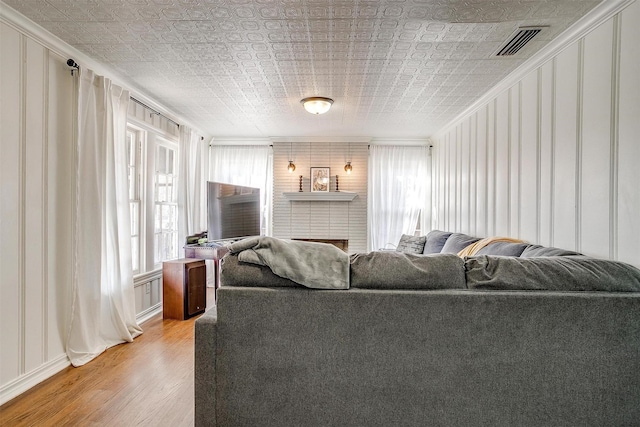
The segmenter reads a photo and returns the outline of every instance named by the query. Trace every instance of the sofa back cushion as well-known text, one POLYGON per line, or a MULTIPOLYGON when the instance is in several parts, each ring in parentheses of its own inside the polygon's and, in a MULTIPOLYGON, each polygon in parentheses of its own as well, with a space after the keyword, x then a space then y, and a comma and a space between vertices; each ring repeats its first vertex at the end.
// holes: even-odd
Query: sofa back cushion
POLYGON ((448 238, 451 236, 452 232, 446 232, 438 230, 433 230, 427 234, 423 253, 428 254, 441 253, 442 249, 444 246, 448 238))
POLYGON ((498 241, 490 244, 479 250, 476 255, 508 256, 519 257, 523 252, 530 244, 526 243, 522 243, 502 242, 498 241))
POLYGON ((482 255, 465 258, 465 270, 467 287, 471 289, 502 290, 531 290, 640 292, 640 270, 628 264, 620 262, 599 259, 582 256, 555 256, 530 258, 498 257, 482 255))
POLYGON ((558 248, 552 247, 547 247, 539 245, 530 245, 522 252, 521 257, 525 258, 536 257, 561 256, 577 256, 582 254, 576 252, 558 248))
POLYGON ((476 242, 480 240, 480 238, 469 236, 465 234, 459 233, 452 233, 447 239, 440 253, 456 254, 469 245, 476 242))
POLYGON ((228 253, 221 259, 220 279, 221 285, 234 286, 263 287, 302 287, 302 286, 288 279, 279 276, 273 273, 269 267, 259 265, 250 263, 240 262, 237 254, 228 253))
POLYGON ((410 290, 423 289, 466 289, 464 267, 464 260, 454 255, 443 255, 439 254, 427 255, 419 255, 388 251, 377 251, 368 253, 351 254, 350 283, 350 288, 375 289, 406 289, 410 290))

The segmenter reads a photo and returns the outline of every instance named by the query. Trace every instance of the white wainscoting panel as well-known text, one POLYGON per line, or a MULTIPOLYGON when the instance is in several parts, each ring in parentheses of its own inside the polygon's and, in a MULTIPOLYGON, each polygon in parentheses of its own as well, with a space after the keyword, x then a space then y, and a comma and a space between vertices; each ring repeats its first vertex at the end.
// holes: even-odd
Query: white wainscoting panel
POLYGON ((549 61, 541 67, 540 71, 538 112, 539 118, 539 175, 540 179, 539 184, 538 229, 538 240, 540 244, 548 246, 551 244, 553 232, 552 230, 553 204, 554 199, 553 190, 554 171, 553 166, 553 153, 555 142, 553 129, 555 114, 553 100, 555 91, 554 84, 554 61, 549 61))
POLYGON ((521 139, 520 144, 520 173, 524 179, 520 179, 520 237, 528 241, 538 241, 538 217, 539 195, 539 153, 540 149, 539 132, 538 96, 539 74, 536 70, 523 79, 520 106, 521 139))
POLYGON ((0 348, 0 405, 68 365, 64 347, 68 322, 72 264, 72 242, 71 234, 74 179, 73 118, 73 80, 63 58, 4 21, 0 25, 1 58, 15 58, 11 61, 2 61, 0 82, 2 145, 0 160, 2 199, 0 230, 1 271, 0 278, 0 329, 2 340, 0 348))
POLYGON ((144 322, 154 315, 162 312, 162 270, 160 269, 134 278, 135 309, 138 322, 144 322))
POLYGON ((509 224, 510 225, 509 209, 510 197, 510 174, 509 117, 509 92, 503 92, 496 100, 495 126, 496 128, 495 140, 496 144, 495 149, 495 183, 496 187, 495 212, 495 235, 506 236, 510 234, 509 224))
POLYGON ((581 91, 579 85, 581 73, 581 41, 570 46, 559 56, 553 59, 556 65, 555 69, 556 89, 553 100, 555 107, 554 151, 553 214, 550 219, 553 225, 552 241, 555 246, 575 251, 577 243, 578 200, 577 161, 577 156, 579 144, 579 116, 578 108, 581 91))
POLYGON ((0 366, 0 384, 4 384, 20 375, 24 370, 24 274, 25 243, 23 234, 24 228, 24 131, 21 96, 22 98, 24 71, 23 73, 24 38, 16 31, 3 24, 0 28, 0 52, 2 57, 21 58, 13 68, 2 66, 0 79, 1 117, 0 135, 2 143, 0 161, 0 185, 2 185, 2 201, 0 205, 0 267, 2 283, 0 287, 1 320, 0 327, 2 362, 0 366))
POLYGON ((640 8, 637 0, 583 34, 556 54, 530 71, 510 87, 434 137, 434 191, 438 205, 434 228, 473 233, 479 236, 504 235, 521 238, 530 242, 577 250, 589 255, 625 261, 640 267, 640 143, 640 92, 637 73, 640 68, 639 30, 640 8), (475 185, 467 185, 464 175, 475 171, 475 185), (465 218, 473 211, 470 225, 465 218), (476 199, 476 206, 467 202, 476 199))
POLYGON ((612 94, 611 89, 613 81, 618 76, 612 76, 613 20, 609 20, 587 35, 584 40, 582 115, 581 131, 582 135, 581 156, 581 193, 580 197, 581 209, 580 251, 609 256, 611 234, 610 230, 611 208, 610 202, 611 190, 611 148, 612 94))
POLYGON ((638 74, 640 69, 640 2, 636 1, 620 16, 619 29, 620 36, 618 93, 617 148, 615 153, 617 162, 616 174, 617 184, 616 216, 614 217, 616 244, 614 248, 616 258, 626 262, 640 264, 640 222, 639 217, 640 193, 640 87, 638 74))

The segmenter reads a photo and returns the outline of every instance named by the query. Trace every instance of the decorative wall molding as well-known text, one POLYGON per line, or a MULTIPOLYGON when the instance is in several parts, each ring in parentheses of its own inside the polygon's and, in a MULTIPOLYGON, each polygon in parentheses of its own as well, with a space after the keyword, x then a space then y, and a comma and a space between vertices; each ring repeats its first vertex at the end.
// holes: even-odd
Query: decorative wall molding
POLYGON ((320 143, 369 143, 372 139, 368 137, 359 137, 347 136, 343 137, 335 136, 327 136, 323 137, 311 136, 304 137, 286 136, 279 136, 275 137, 271 137, 270 140, 274 143, 313 143, 311 144, 320 143))
POLYGON ((148 282, 152 281, 156 279, 162 279, 162 269, 157 269, 152 271, 137 275, 134 278, 134 287, 140 286, 148 282))
POLYGON ((57 357, 29 372, 0 387, 0 406, 43 381, 56 374, 72 364, 66 354, 62 354, 57 357))
POLYGON ((417 146, 430 145, 432 141, 428 138, 420 139, 407 139, 377 138, 373 138, 370 142, 371 145, 376 145, 399 146, 417 146))
POLYGON ((233 138, 217 137, 210 140, 209 146, 236 146, 259 145, 271 145, 273 141, 269 138, 233 138))
POLYGON ((143 324, 158 314, 162 313, 163 307, 162 302, 161 302, 141 312, 136 315, 136 320, 139 324, 143 324))

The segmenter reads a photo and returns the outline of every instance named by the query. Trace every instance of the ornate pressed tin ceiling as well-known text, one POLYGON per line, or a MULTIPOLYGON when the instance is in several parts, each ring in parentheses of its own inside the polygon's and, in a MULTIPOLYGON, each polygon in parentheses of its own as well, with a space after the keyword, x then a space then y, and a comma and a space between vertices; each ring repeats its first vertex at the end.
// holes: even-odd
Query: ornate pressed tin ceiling
POLYGON ((597 0, 354 0, 219 0, 3 0, 7 4, 73 46, 118 72, 133 88, 151 96, 210 135, 224 137, 313 136, 368 136, 384 138, 425 138, 441 128, 523 62, 601 1, 597 0), (549 26, 513 57, 497 58, 492 55, 519 26, 549 26), (324 96, 336 100, 328 114, 312 117, 299 104, 300 99, 310 96, 324 96))

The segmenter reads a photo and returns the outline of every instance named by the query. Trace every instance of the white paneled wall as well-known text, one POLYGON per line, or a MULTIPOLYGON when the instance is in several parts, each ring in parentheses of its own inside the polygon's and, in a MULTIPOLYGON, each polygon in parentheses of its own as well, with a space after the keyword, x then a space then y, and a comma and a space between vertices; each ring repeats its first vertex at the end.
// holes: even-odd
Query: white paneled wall
POLYGON ((64 344, 66 337, 70 306, 73 243, 72 235, 74 190, 73 107, 73 79, 65 63, 67 59, 57 55, 4 22, 0 26, 0 55, 2 62, 0 81, 1 115, 0 182, 1 187, 0 230, 0 331, 2 343, 0 351, 0 404, 68 365, 64 344))
POLYGON ((612 17, 607 19, 566 47, 548 61, 531 71, 516 83, 434 138, 434 193, 438 208, 433 227, 483 236, 502 235, 521 238, 531 242, 576 250, 590 255, 621 260, 640 267, 640 47, 640 4, 637 0, 612 17))
POLYGON ((360 139, 328 139, 327 140, 299 141, 274 141, 273 146, 274 159, 273 210, 273 236, 280 238, 347 239, 349 252, 366 252, 367 244, 367 184, 368 162, 368 141, 360 139), (317 201, 291 201, 283 197, 283 192, 295 192, 299 190, 299 176, 303 175, 303 191, 310 192, 310 167, 330 167, 331 179, 330 191, 335 191, 336 175, 339 175, 339 190, 359 193, 352 202, 317 201), (347 159, 352 161, 353 171, 348 176, 344 170, 347 159), (289 158, 296 164, 296 169, 291 175, 287 169, 289 158))
POLYGON ((162 307, 162 270, 160 270, 138 276, 134 280, 135 308, 138 321, 141 322, 146 320, 161 311, 162 307))
MULTIPOLYGON (((74 116, 74 80, 63 56, 40 43, 9 21, 0 23, 0 118, 0 186, 0 338, 0 405, 69 365, 65 347, 71 303, 75 177, 74 116)), ((137 279, 135 285, 137 316, 142 320, 161 307, 161 272, 154 272, 137 279)), ((129 114, 139 122, 162 130, 169 135, 178 135, 178 127, 167 120, 132 102, 129 114)))

